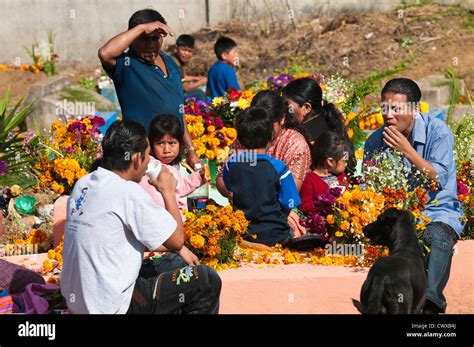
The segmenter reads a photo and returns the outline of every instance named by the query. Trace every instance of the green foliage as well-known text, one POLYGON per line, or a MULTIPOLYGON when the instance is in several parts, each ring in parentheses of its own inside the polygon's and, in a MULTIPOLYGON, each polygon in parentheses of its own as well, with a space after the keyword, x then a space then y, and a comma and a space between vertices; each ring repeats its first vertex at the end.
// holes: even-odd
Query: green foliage
POLYGON ((446 81, 437 83, 436 86, 448 86, 450 91, 450 96, 451 94, 448 112, 446 121, 448 125, 452 125, 453 122, 452 117, 455 107, 459 102, 461 98, 462 94, 461 87, 461 81, 458 77, 457 71, 453 67, 449 67, 443 75, 450 80, 446 81))
POLYGON ((21 98, 13 108, 9 108, 8 106, 10 99, 10 89, 8 88, 0 102, 0 160, 6 162, 6 173, 10 173, 26 164, 28 162, 28 158, 22 148, 22 140, 19 136, 18 130, 16 132, 16 127, 23 123, 30 113, 31 113, 33 104, 31 103, 26 105, 22 104, 23 100, 21 98))
POLYGON ((90 77, 89 78, 85 78, 78 83, 81 87, 89 90, 96 91, 97 87, 97 84, 95 79, 90 77))

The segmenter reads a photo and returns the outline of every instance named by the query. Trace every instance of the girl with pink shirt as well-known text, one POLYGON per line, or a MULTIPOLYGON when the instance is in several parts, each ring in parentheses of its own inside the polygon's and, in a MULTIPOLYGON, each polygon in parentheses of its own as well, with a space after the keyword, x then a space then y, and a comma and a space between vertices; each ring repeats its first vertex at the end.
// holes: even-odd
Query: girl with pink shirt
MULTIPOLYGON (((150 156, 150 162, 158 160, 172 173, 178 182, 176 190, 176 200, 181 211, 186 205, 180 201, 180 198, 185 197, 207 182, 204 177, 204 170, 194 172, 183 178, 179 172, 179 164, 181 160, 181 148, 184 148, 183 132, 179 121, 176 116, 164 114, 154 118, 150 125, 148 136, 151 149, 150 156)), ((148 192, 155 202, 164 207, 164 202, 161 194, 153 186, 148 183, 149 179, 146 175, 142 177, 140 185, 144 190, 148 192)), ((182 213, 182 215, 183 222, 186 219, 182 213)))

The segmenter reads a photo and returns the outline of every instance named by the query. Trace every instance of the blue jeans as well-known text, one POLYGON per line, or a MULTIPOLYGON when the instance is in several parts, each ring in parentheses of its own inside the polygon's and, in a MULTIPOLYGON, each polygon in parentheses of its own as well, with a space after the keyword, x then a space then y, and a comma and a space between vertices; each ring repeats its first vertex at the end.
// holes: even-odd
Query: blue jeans
POLYGON ((426 294, 426 300, 437 306, 439 312, 445 312, 447 304, 443 292, 449 279, 454 245, 457 241, 458 237, 453 228, 447 224, 442 222, 433 222, 428 224, 423 235, 423 242, 431 249, 426 258, 427 270, 427 276, 428 286, 426 294))

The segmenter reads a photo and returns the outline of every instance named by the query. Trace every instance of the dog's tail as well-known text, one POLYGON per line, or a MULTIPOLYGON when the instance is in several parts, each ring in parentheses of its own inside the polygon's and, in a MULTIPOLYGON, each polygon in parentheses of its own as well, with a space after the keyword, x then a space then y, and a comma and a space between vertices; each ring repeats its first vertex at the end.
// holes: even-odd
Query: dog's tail
POLYGON ((354 299, 352 299, 352 302, 355 307, 356 307, 359 312, 363 314, 364 312, 365 314, 365 308, 363 304, 359 301, 354 299))

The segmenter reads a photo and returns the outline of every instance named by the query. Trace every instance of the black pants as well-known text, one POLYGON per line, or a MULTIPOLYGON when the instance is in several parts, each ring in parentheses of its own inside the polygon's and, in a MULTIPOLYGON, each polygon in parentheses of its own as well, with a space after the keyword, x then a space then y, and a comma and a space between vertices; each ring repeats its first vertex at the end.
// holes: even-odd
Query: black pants
POLYGON ((186 266, 182 258, 174 254, 169 254, 157 259, 149 259, 144 261, 136 282, 128 314, 217 314, 219 307, 219 299, 221 288, 221 281, 217 273, 211 268, 205 265, 191 266, 186 266))

